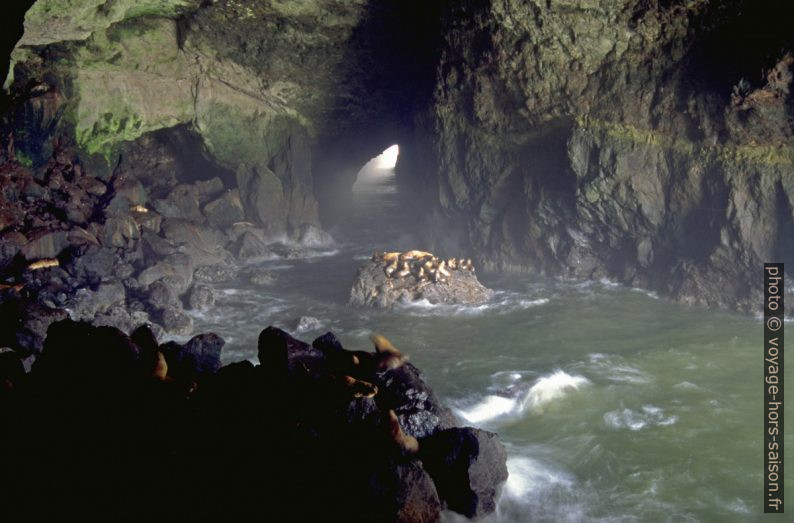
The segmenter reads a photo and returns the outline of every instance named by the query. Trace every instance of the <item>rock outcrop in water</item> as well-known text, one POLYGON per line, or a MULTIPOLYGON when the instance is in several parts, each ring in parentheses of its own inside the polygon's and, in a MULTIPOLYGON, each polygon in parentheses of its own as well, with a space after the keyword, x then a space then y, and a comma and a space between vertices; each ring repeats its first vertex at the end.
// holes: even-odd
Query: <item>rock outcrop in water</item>
MULTIPOLYGON (((246 360, 221 367, 220 356, 224 341, 214 334, 199 335, 184 344, 160 344, 149 327, 138 328, 129 337, 117 329, 64 320, 50 325, 43 352, 27 375, 16 352, 0 351, 0 413, 4 428, 0 435, 0 519, 6 521, 49 520, 116 521, 379 521, 436 522, 445 508, 473 518, 493 512, 499 488, 507 477, 505 449, 493 433, 458 425, 410 363, 379 370, 365 364, 372 353, 346 351, 330 332, 308 345, 271 326, 260 333, 257 366, 246 360)), ((378 337, 380 346, 391 344, 378 337)))
POLYGON ((425 299, 432 304, 480 304, 491 298, 493 292, 482 285, 477 278, 471 260, 440 260, 430 253, 417 251, 409 251, 405 253, 377 253, 366 263, 359 268, 355 277, 349 301, 351 305, 387 308, 398 303, 405 304, 425 299))

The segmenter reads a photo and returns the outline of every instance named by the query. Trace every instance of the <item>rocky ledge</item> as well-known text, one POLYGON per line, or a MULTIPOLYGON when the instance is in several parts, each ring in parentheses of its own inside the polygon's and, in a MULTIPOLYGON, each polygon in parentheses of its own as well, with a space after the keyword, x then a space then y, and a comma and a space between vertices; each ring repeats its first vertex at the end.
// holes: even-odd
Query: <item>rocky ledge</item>
POLYGON ((330 332, 308 345, 271 326, 259 334, 257 366, 246 360, 221 367, 220 358, 224 340, 213 334, 198 335, 185 344, 159 343, 148 325, 137 328, 129 337, 114 327, 99 327, 66 319, 50 325, 42 354, 27 375, 16 352, 0 352, 0 410, 5 428, 0 434, 0 459, 4 463, 0 483, 0 520, 141 520, 236 521, 263 520, 294 521, 437 521, 445 508, 473 518, 492 512, 499 489, 507 477, 505 449, 493 433, 458 425, 448 409, 442 406, 414 366, 384 337, 373 336, 377 352, 347 351, 330 332))
POLYGON ((477 278, 471 260, 451 258, 442 260, 428 252, 412 250, 405 252, 375 253, 370 260, 359 268, 354 281, 349 302, 353 305, 387 308, 397 303, 408 303, 425 299, 432 304, 475 304, 484 302, 491 298, 494 292, 482 285, 477 278))

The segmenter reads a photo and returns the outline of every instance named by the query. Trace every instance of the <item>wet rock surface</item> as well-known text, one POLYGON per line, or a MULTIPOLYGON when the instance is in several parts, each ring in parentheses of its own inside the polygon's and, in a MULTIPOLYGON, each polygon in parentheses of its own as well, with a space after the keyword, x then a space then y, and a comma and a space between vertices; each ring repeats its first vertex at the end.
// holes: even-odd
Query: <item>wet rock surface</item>
MULTIPOLYGON (((422 410, 445 412, 414 366, 407 365, 376 371, 341 357, 349 354, 330 332, 308 345, 271 326, 259 336, 259 366, 246 361, 220 366, 224 340, 213 334, 197 335, 186 343, 158 343, 155 333, 147 325, 135 329, 130 336, 113 327, 99 327, 66 319, 50 325, 41 355, 27 375, 16 351, 0 351, 0 414, 5 422, 0 441, 4 474, 0 476, 0 516, 5 520, 108 520, 122 512, 131 520, 247 521, 254 520, 304 521, 313 520, 435 522, 447 508, 473 518, 493 512, 500 487, 507 478, 505 449, 494 435, 477 429, 457 427, 451 417, 424 425, 419 433, 407 419, 405 406, 423 402, 422 410)), ((375 358, 377 353, 356 352, 359 358, 375 358)))
MULTIPOLYGON (((417 261, 412 267, 404 269, 407 273, 402 275, 398 275, 399 267, 390 274, 388 272, 388 262, 378 259, 368 261, 357 270, 350 296, 350 304, 358 306, 370 306, 378 308, 388 308, 395 304, 405 304, 425 299, 432 304, 475 304, 482 303, 490 299, 494 293, 479 282, 474 271, 469 269, 455 269, 445 270, 447 276, 418 276, 413 267, 422 265, 417 261)), ((402 266, 402 261, 396 265, 402 266)))

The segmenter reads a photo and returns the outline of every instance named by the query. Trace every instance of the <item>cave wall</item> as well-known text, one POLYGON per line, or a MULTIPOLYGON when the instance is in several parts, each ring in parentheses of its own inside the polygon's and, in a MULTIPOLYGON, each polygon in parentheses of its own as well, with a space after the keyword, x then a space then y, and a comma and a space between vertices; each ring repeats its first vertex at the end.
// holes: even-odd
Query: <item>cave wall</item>
POLYGON ((639 287, 650 288, 684 302, 755 311, 760 298, 759 271, 763 261, 793 262, 791 232, 794 193, 794 143, 792 129, 792 56, 791 5, 773 2, 643 1, 537 1, 483 0, 452 6, 446 15, 434 102, 424 116, 424 148, 431 152, 424 176, 436 246, 471 250, 486 267, 590 278, 607 277, 639 287))
POLYGON ((792 34, 786 25, 794 6, 770 1, 597 0, 345 1, 310 2, 233 0, 37 0, 25 15, 24 34, 12 52, 2 138, 13 131, 16 159, 33 168, 45 165, 58 144, 71 143, 90 174, 109 179, 121 166, 126 175, 143 180, 157 198, 167 199, 167 189, 217 176, 245 218, 272 235, 293 231, 307 221, 331 226, 347 208, 356 171, 367 160, 395 142, 401 145, 398 182, 415 197, 405 212, 423 218, 424 248, 473 255, 487 268, 589 278, 606 277, 659 292, 685 302, 752 310, 759 295, 752 285, 763 260, 793 261, 794 149, 792 142, 792 34), (195 166, 184 158, 192 155, 202 160, 195 166))
POLYGON ((201 148, 194 153, 209 155, 223 170, 233 174, 225 183, 252 195, 247 218, 275 233, 292 230, 304 222, 317 222, 317 203, 313 193, 311 154, 316 137, 333 125, 333 113, 351 94, 349 63, 356 51, 346 44, 366 14, 366 1, 303 2, 169 1, 132 2, 93 0, 38 0, 25 15, 24 34, 11 55, 12 69, 6 85, 16 98, 10 125, 17 133, 17 154, 33 165, 47 162, 55 136, 69 136, 83 154, 86 163, 109 172, 119 161, 122 148, 160 130, 187 128, 201 138, 201 148))

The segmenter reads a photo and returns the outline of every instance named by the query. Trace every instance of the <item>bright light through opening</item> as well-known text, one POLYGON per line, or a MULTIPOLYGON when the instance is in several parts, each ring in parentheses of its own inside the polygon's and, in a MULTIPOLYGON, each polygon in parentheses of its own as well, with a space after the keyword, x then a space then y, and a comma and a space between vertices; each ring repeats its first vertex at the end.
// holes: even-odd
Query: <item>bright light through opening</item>
POLYGON ((376 158, 377 162, 377 167, 385 169, 392 169, 396 166, 397 160, 399 153, 399 146, 395 144, 391 146, 385 150, 376 158))

